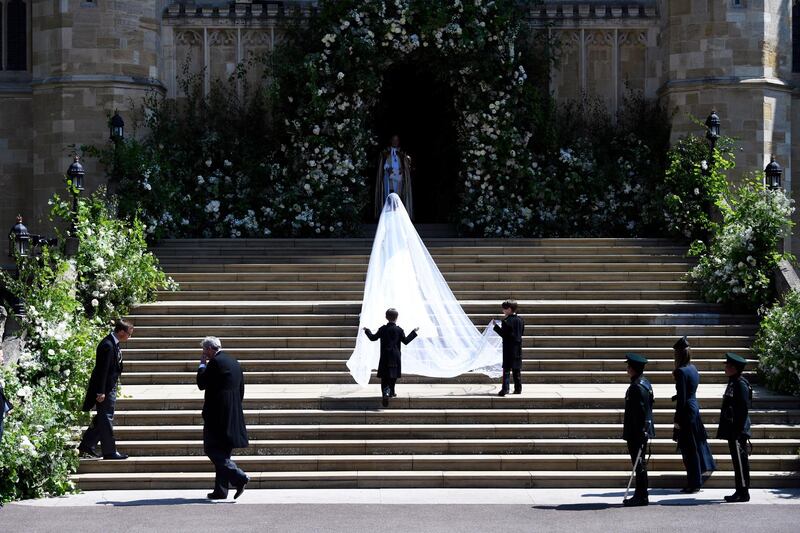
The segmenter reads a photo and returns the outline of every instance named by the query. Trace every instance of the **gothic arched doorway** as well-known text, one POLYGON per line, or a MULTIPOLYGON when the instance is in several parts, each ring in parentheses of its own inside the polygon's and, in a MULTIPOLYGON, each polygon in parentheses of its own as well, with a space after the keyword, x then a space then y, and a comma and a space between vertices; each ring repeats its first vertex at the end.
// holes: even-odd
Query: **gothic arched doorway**
POLYGON ((437 79, 430 65, 410 61, 393 65, 385 70, 381 95, 375 110, 375 130, 378 136, 379 146, 371 159, 373 163, 370 176, 374 186, 379 151, 387 147, 392 134, 399 134, 403 148, 412 158, 412 186, 414 205, 414 221, 418 223, 439 223, 452 222, 458 205, 458 148, 452 90, 447 84, 437 79))

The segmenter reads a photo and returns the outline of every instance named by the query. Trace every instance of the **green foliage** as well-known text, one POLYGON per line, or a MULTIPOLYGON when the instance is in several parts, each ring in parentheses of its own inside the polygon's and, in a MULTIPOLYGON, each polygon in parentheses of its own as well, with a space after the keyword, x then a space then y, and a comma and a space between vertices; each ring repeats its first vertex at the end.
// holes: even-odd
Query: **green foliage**
POLYGON ((535 179, 530 182, 528 203, 535 211, 526 234, 541 236, 646 236, 659 235, 663 226, 661 203, 664 159, 669 137, 669 123, 661 107, 630 92, 615 121, 599 102, 585 101, 569 104, 549 111, 545 121, 537 126, 534 137, 536 153, 543 154, 534 161, 535 179))
POLYGON ((402 61, 424 62, 452 92, 457 119, 454 124, 460 153, 457 221, 465 234, 495 236, 552 235, 593 235, 603 231, 622 236, 646 234, 661 228, 660 207, 642 209, 656 198, 668 128, 662 109, 632 94, 616 121, 599 108, 587 118, 573 109, 556 109, 544 83, 552 58, 552 46, 543 33, 523 32, 525 14, 533 2, 510 0, 491 2, 354 1, 321 1, 316 16, 291 23, 280 48, 263 62, 243 66, 228 80, 216 82, 207 96, 198 77, 186 76, 177 102, 152 95, 140 111, 148 133, 141 140, 129 139, 116 148, 91 149, 120 180, 120 211, 125 217, 140 211, 148 234, 156 237, 337 236, 358 233, 364 206, 370 205, 373 173, 369 152, 377 145, 372 114, 380 98, 386 67, 402 61), (265 69, 262 83, 243 92, 238 89, 252 68, 265 69))
POLYGON ((708 245, 698 240, 692 247, 691 254, 700 257, 698 265, 690 272, 691 279, 707 301, 733 305, 755 310, 774 299, 774 289, 770 277, 780 261, 791 256, 780 252, 780 243, 789 234, 793 225, 791 215, 794 210, 793 203, 782 190, 770 190, 764 186, 761 178, 753 177, 740 186, 728 189, 727 184, 719 205, 724 206, 722 223, 708 245))
POLYGON ((782 302, 777 303, 764 314, 756 338, 753 349, 759 358, 759 373, 768 387, 777 391, 800 396, 800 291, 790 291, 782 302))
POLYGON ((734 167, 733 143, 732 139, 723 137, 718 140, 712 157, 709 162, 709 143, 703 138, 690 135, 679 140, 669 151, 664 183, 665 192, 664 201, 664 215, 668 231, 675 236, 692 240, 706 240, 711 232, 717 230, 716 224, 711 217, 711 206, 718 206, 727 189, 727 180, 725 172, 734 167))
MULTIPOLYGON (((3 441, 0 445, 0 501, 62 494, 74 489, 69 477, 79 465, 74 443, 78 435, 78 428, 86 423, 87 417, 81 410, 85 389, 94 360, 95 346, 107 332, 110 320, 127 312, 132 304, 152 300, 157 287, 175 287, 158 268, 157 261, 146 249, 142 224, 135 221, 131 226, 114 219, 99 194, 79 202, 77 228, 82 243, 77 258, 68 258, 57 248, 43 248, 41 255, 19 259, 19 274, 0 273, 0 280, 14 296, 25 300, 27 315, 19 318, 26 341, 24 352, 14 366, 0 367, 5 392, 16 406, 6 417, 3 441), (92 299, 98 299, 98 305, 92 305, 92 299)), ((70 214, 69 206, 56 197, 52 209, 53 218, 61 221, 70 214)))

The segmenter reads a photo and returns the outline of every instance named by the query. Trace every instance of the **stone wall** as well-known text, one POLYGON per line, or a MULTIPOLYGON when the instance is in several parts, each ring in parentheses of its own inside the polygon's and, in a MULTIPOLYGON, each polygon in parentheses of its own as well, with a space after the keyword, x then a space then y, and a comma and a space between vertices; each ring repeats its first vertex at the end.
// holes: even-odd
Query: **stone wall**
MULTIPOLYGON (((157 14, 155 0, 139 0, 135 2, 86 2, 82 0, 50 1, 35 2, 32 14, 32 51, 33 151, 32 200, 35 218, 43 217, 47 208, 47 200, 55 191, 62 190, 64 173, 70 162, 71 145, 105 143, 108 138, 108 118, 117 108, 124 111, 147 91, 159 88, 160 18, 157 14)), ((105 181, 103 172, 90 162, 87 166, 87 188, 91 190, 105 181)))
MULTIPOLYGON (((169 97, 180 97, 176 81, 186 65, 191 73, 200 73, 207 90, 213 78, 228 76, 239 62, 273 49, 280 36, 281 10, 276 4, 255 4, 251 2, 143 0, 132 2, 88 2, 84 0, 30 0, 30 72, 0 73, 0 185, 4 193, 0 201, 0 225, 10 225, 18 211, 36 232, 51 193, 63 188, 63 174, 69 163, 70 144, 107 143, 107 118, 117 109, 124 113, 149 90, 164 90, 169 97)), ((673 114, 673 139, 690 132, 702 133, 691 117, 703 120, 714 107, 721 117, 723 133, 739 138, 736 176, 764 167, 773 152, 785 170, 784 186, 797 198, 792 178, 793 161, 800 157, 800 150, 793 150, 792 132, 800 123, 791 71, 791 0, 679 0, 583 1, 547 0, 528 14, 531 31, 546 31, 558 44, 558 58, 549 86, 559 101, 586 96, 605 102, 612 112, 623 105, 626 88, 643 91, 649 97, 661 96, 673 114)), ((104 181, 102 170, 88 164, 87 185, 91 189, 104 181)))

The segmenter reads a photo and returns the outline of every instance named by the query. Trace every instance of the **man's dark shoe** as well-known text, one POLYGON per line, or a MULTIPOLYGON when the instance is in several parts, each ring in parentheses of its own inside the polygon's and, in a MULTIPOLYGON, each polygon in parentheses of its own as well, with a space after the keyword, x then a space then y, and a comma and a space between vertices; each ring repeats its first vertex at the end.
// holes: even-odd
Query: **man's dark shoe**
POLYGON ((628 507, 632 507, 645 506, 649 505, 649 501, 647 497, 642 497, 634 496, 631 498, 623 500, 623 506, 628 507))
POLYGON ((247 476, 245 480, 240 486, 236 487, 236 491, 234 495, 234 500, 237 499, 244 492, 246 484, 251 480, 247 476))
POLYGON ((99 458, 103 456, 94 448, 86 446, 79 446, 78 449, 79 455, 84 456, 95 458, 99 458))
POLYGON ((518 395, 522 393, 521 389, 517 390, 514 390, 513 394, 518 395))
POLYGON ((211 500, 218 500, 225 499, 227 498, 227 494, 222 493, 218 492, 212 492, 207 494, 207 498, 211 500))
POLYGON ((735 492, 734 494, 724 497, 725 501, 729 503, 742 503, 750 501, 749 491, 747 492, 735 492))
POLYGON ((698 487, 688 487, 681 489, 680 493, 687 494, 692 494, 699 493, 701 489, 698 487))
POLYGON ((389 403, 389 397, 388 395, 382 397, 382 403, 383 407, 388 407, 389 403))
POLYGON ((103 455, 103 459, 106 460, 123 460, 128 459, 128 455, 117 452, 113 454, 103 455))
POLYGON ((393 392, 389 395, 393 398, 397 397, 397 394, 393 392))
POLYGON ((509 392, 505 390, 501 390, 498 394, 498 396, 503 397, 509 392))

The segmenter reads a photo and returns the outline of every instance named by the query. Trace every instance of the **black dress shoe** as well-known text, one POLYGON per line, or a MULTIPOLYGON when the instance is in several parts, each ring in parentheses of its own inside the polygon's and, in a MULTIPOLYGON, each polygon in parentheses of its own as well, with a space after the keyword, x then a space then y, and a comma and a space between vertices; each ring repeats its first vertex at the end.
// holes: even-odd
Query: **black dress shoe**
POLYGON ((103 456, 94 448, 92 447, 83 446, 79 446, 78 451, 80 455, 85 456, 96 458, 99 458, 103 456))
POLYGON ((735 492, 734 494, 724 497, 724 500, 729 503, 742 503, 750 501, 749 491, 747 492, 735 492))
POLYGON ((397 394, 393 392, 389 395, 393 398, 397 397, 397 394))
POLYGON ((518 395, 520 395, 522 391, 520 390, 514 390, 513 394, 518 395))
POLYGON ((686 494, 692 494, 699 493, 701 489, 698 487, 688 487, 681 489, 680 492, 686 494))
POLYGON ((501 390, 498 394, 498 396, 503 397, 508 393, 507 391, 503 390, 501 390))
POLYGON ((113 453, 115 454, 111 454, 103 455, 103 459, 106 460, 123 460, 128 459, 128 455, 117 452, 113 453))
POLYGON ((388 407, 389 403, 389 396, 383 396, 382 399, 382 403, 383 407, 388 407))
POLYGON ((244 492, 246 484, 251 480, 247 476, 245 480, 240 486, 236 487, 236 491, 234 495, 234 500, 237 499, 244 492))
POLYGON ((211 500, 218 500, 225 499, 227 498, 227 494, 222 493, 218 492, 212 492, 207 494, 207 498, 211 500))
POLYGON ((642 497, 634 496, 631 498, 623 500, 623 507, 632 507, 645 506, 649 505, 649 499, 646 497, 642 497))

